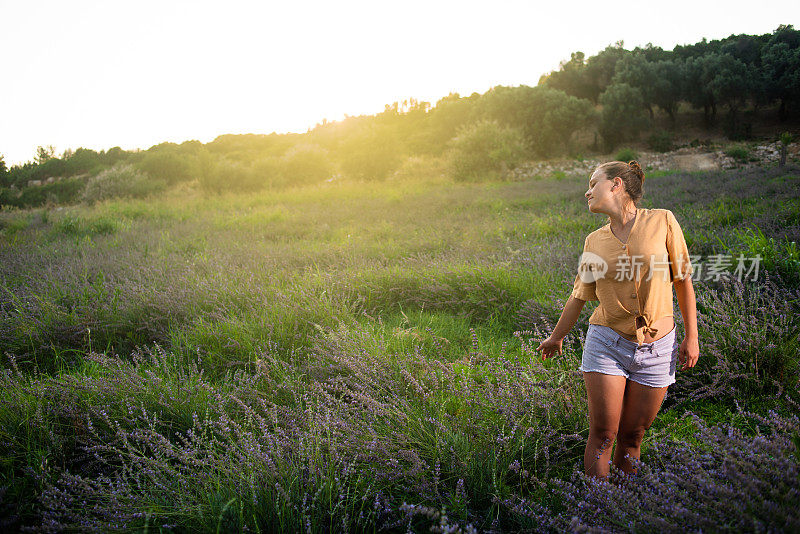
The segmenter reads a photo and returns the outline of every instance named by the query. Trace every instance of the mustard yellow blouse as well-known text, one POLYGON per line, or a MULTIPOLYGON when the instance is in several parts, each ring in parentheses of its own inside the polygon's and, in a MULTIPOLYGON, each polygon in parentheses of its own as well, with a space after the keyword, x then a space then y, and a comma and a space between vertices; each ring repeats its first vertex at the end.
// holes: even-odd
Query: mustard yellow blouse
POLYGON ((599 304, 590 317, 588 323, 608 326, 620 332, 636 336, 639 344, 643 344, 645 331, 655 338, 658 330, 649 326, 659 319, 673 315, 673 299, 672 282, 690 276, 693 271, 683 233, 671 210, 638 208, 627 242, 623 243, 612 232, 609 223, 591 233, 586 237, 572 293, 573 297, 584 301, 598 300, 599 304))

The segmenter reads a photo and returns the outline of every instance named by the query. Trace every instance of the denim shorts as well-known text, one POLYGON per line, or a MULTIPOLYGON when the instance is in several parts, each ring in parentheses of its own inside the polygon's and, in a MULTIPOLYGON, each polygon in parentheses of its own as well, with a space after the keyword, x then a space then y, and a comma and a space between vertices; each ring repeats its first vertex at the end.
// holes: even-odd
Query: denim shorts
POLYGON ((635 382, 652 387, 665 387, 674 383, 680 345, 676 340, 675 327, 666 335, 652 342, 640 345, 625 338, 609 327, 590 323, 586 334, 580 370, 586 372, 598 372, 611 375, 623 376, 635 382))

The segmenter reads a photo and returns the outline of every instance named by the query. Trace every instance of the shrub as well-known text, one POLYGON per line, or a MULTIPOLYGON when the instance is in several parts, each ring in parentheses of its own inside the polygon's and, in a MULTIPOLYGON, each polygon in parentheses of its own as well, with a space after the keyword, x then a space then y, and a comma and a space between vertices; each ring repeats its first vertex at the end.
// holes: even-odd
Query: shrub
POLYGON ((46 194, 43 186, 32 186, 23 188, 15 195, 9 194, 6 199, 7 203, 21 208, 42 206, 47 200, 46 194))
POLYGON ((617 152, 615 159, 619 161, 629 162, 629 161, 638 159, 639 155, 636 151, 631 148, 624 148, 617 152))
POLYGON ((737 161, 744 162, 750 159, 750 151, 743 145, 731 145, 724 151, 725 155, 736 159, 737 161))
POLYGON ((136 166, 153 178, 163 180, 166 184, 171 184, 192 179, 197 173, 197 165, 196 158, 182 154, 163 151, 158 151, 152 152, 148 151, 136 166))
POLYGON ((460 129, 456 137, 451 140, 449 159, 450 172, 455 180, 471 180, 498 177, 515 168, 527 155, 526 142, 523 134, 519 129, 501 126, 497 121, 482 120, 460 129))
POLYGON ((255 177, 264 182, 265 186, 279 188, 287 186, 287 178, 284 172, 284 167, 282 163, 281 158, 273 156, 266 156, 253 162, 251 166, 251 171, 255 177))
POLYGON ((85 177, 70 177, 39 186, 26 187, 18 192, 10 189, 0 189, 0 205, 16 206, 22 208, 38 207, 48 203, 53 204, 69 203, 78 199, 86 184, 85 177))
POLYGON ((47 202, 54 204, 65 204, 78 201, 87 184, 87 179, 84 177, 79 177, 75 176, 62 179, 49 184, 42 186, 47 202))
POLYGON ((16 206, 17 196, 17 191, 9 188, 4 187, 0 187, 0 210, 8 206, 16 206))
POLYGON ((700 140, 702 139, 694 138, 689 144, 690 147, 704 147, 709 148, 713 147, 713 143, 711 139, 706 139, 700 140))
POLYGON ((401 144, 394 131, 386 127, 373 126, 360 133, 353 134, 340 146, 338 151, 341 155, 340 166, 343 172, 351 178, 359 180, 383 180, 400 165, 403 156, 401 144))
POLYGON ((514 87, 497 86, 489 90, 480 99, 476 108, 480 110, 480 117, 497 120, 500 124, 520 129, 523 133, 530 149, 542 157, 550 157, 570 152, 573 134, 577 131, 581 130, 593 121, 595 115, 592 104, 587 100, 571 96, 560 90, 544 86, 530 87, 526 86, 514 87))
POLYGON ((267 181, 263 174, 259 174, 253 168, 242 163, 225 159, 221 159, 208 166, 199 176, 199 183, 202 189, 213 193, 232 192, 253 192, 261 190, 266 187, 267 181))
POLYGON ((280 160, 280 169, 282 177, 282 184, 287 186, 312 184, 321 182, 331 176, 335 170, 326 150, 314 144, 301 144, 289 149, 280 160))
POLYGON ((661 131, 651 134, 648 138, 648 146, 653 150, 659 152, 666 152, 670 151, 674 148, 673 137, 671 133, 666 131, 661 131))
POLYGON ((165 189, 167 183, 162 179, 152 178, 129 164, 119 164, 102 172, 89 180, 83 192, 82 199, 85 203, 92 204, 102 200, 114 198, 141 198, 165 189))

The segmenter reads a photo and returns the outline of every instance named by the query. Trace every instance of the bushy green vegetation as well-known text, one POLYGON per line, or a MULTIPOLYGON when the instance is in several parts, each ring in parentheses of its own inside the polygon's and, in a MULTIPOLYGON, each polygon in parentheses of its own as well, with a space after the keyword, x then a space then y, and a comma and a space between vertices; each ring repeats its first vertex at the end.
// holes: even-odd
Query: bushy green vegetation
POLYGON ((751 155, 749 150, 746 146, 739 144, 731 145, 723 151, 726 155, 735 159, 740 162, 745 162, 749 160, 751 155))
MULTIPOLYGON (((289 149, 281 158, 279 172, 280 180, 275 180, 274 186, 302 186, 320 183, 331 178, 335 173, 335 168, 327 150, 316 145, 310 144, 299 144, 289 149)), ((391 166, 392 168, 397 164, 393 162, 391 166)))
POLYGON ((187 181, 195 177, 197 171, 194 164, 193 158, 189 158, 177 151, 160 148, 155 148, 150 150, 137 162, 136 166, 155 180, 161 181, 168 184, 173 184, 178 182, 187 181))
POLYGON ((37 186, 29 187, 18 190, 7 188, 0 188, 0 206, 10 206, 22 208, 38 207, 47 204, 53 205, 74 203, 79 200, 87 182, 86 178, 82 176, 75 176, 37 186))
POLYGON ((156 193, 165 189, 167 185, 166 181, 160 178, 150 177, 129 164, 119 164, 101 172, 88 180, 81 197, 83 201, 91 204, 103 200, 121 198, 141 198, 156 193))
POLYGON ((674 147, 673 135, 667 131, 658 131, 660 132, 655 132, 648 137, 648 144, 651 149, 658 152, 670 152, 674 147))
POLYGON ((258 166, 225 158, 221 158, 212 162, 199 177, 199 184, 204 191, 216 193, 231 192, 256 192, 265 188, 269 180, 274 178, 278 171, 276 165, 267 167, 262 160, 258 166))
POLYGON ((518 129, 525 135, 527 145, 531 153, 543 157, 559 156, 569 152, 572 144, 571 139, 574 134, 588 126, 596 116, 590 102, 568 95, 561 91, 546 87, 507 87, 499 86, 487 91, 476 104, 478 115, 485 119, 497 121, 501 125, 518 129))
POLYGON ((454 179, 461 181, 468 180, 489 180, 504 176, 522 162, 528 154, 523 132, 515 128, 502 126, 496 121, 483 120, 461 128, 451 142, 450 165, 450 171, 454 179))
POLYGON ((619 161, 628 162, 639 158, 639 154, 634 150, 630 148, 623 148, 617 152, 615 156, 615 160, 619 161))
POLYGON ((399 138, 395 130, 386 125, 377 124, 368 125, 344 139, 339 145, 338 152, 340 167, 345 175, 356 180, 378 181, 385 180, 401 163, 403 153, 399 138))

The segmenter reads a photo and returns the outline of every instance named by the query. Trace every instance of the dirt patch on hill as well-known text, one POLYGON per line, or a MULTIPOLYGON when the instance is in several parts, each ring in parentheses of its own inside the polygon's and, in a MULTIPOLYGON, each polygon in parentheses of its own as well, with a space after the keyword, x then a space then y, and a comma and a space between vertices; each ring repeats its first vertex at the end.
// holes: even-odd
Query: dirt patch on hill
POLYGON ((695 154, 675 155, 671 157, 672 161, 671 168, 684 171, 704 171, 717 170, 721 168, 719 161, 710 153, 703 153, 699 154, 695 154))

